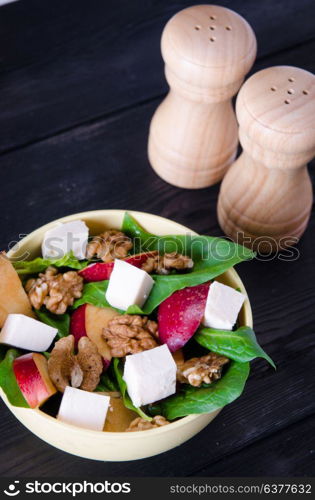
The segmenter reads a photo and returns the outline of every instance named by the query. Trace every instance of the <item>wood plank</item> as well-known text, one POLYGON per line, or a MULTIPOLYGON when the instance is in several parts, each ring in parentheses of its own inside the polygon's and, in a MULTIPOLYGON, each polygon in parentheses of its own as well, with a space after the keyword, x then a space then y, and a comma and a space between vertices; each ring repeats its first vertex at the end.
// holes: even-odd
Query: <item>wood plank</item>
MULTIPOLYGON (((191 4, 191 0, 173 1, 152 0, 144 2, 127 2, 123 0, 110 0, 106 2, 77 0, 47 0, 43 2, 29 0, 8 5, 2 8, 0 17, 1 77, 0 152, 44 138, 82 123, 107 115, 116 110, 125 108, 163 94, 166 90, 159 44, 163 26, 175 12, 191 4)), ((260 6, 250 0, 226 0, 220 3, 237 11, 251 23, 257 35, 259 51, 259 57, 299 44, 314 37, 313 21, 315 4, 312 0, 288 1, 265 0, 260 6)))
POLYGON ((197 472, 194 472, 194 476, 203 476, 222 477, 230 476, 235 477, 239 476, 270 477, 313 477, 315 469, 314 459, 315 445, 315 434, 309 431, 315 427, 315 415, 313 415, 297 423, 286 428, 282 431, 275 434, 244 449, 236 454, 233 454, 197 472))
MULTIPOLYGON (((252 374, 243 397, 224 410, 210 426, 192 440, 176 450, 144 461, 123 464, 91 462, 67 455, 52 448, 34 437, 3 407, 0 421, 2 464, 2 474, 11 476, 36 474, 40 477, 51 475, 66 476, 88 475, 92 477, 103 475, 188 475, 205 468, 210 471, 211 465, 255 443, 257 447, 266 438, 301 421, 315 413, 313 394, 314 388, 314 335, 315 307, 314 277, 315 218, 314 209, 310 224, 298 247, 301 256, 295 261, 280 260, 264 261, 256 260, 238 267, 252 302, 256 331, 261 342, 278 365, 276 373, 262 361, 254 362, 252 374)), ((221 235, 215 211, 218 186, 198 191, 181 190, 168 185, 156 176, 149 167, 145 154, 148 124, 157 101, 88 126, 84 126, 0 157, 0 166, 4 188, 0 200, 2 218, 1 247, 6 248, 8 242, 50 220, 67 214, 95 208, 124 208, 142 210, 163 215, 183 223, 202 233, 221 235)), ((312 61, 315 41, 280 55, 284 64, 290 64, 294 61, 312 61)), ((279 64, 276 56, 267 60, 266 64, 279 64)))
MULTIPOLYGON (((151 102, 92 124, 82 126, 14 152, 0 156, 0 167, 6 188, 0 199, 2 231, 0 237, 0 248, 6 248, 9 242, 13 242, 19 239, 19 234, 24 234, 49 221, 67 214, 95 208, 105 208, 122 207, 160 213, 170 218, 187 225, 199 232, 217 235, 222 233, 217 223, 216 214, 216 203, 219 185, 203 190, 181 190, 167 184, 154 174, 148 162, 146 153, 148 129, 151 117, 160 99, 151 102)), ((315 40, 291 50, 275 55, 264 62, 264 65, 295 64, 299 62, 310 70, 315 70, 315 40)), ((259 64, 254 67, 260 69, 259 64)))
MULTIPOLYGON (((17 421, 5 409, 0 425, 1 435, 2 475, 30 476, 35 469, 39 477, 51 475, 71 476, 84 475, 96 477, 105 471, 107 475, 155 476, 190 476, 205 468, 209 473, 212 464, 240 451, 246 453, 246 447, 258 440, 262 443, 264 438, 274 435, 291 424, 301 421, 315 413, 315 402, 311 395, 314 390, 315 368, 315 342, 313 332, 314 312, 309 324, 302 324, 299 335, 287 332, 285 339, 279 339, 265 346, 277 365, 276 372, 263 361, 255 361, 252 365, 252 374, 241 398, 224 409, 220 415, 205 429, 191 440, 177 449, 149 459, 125 463, 97 462, 79 459, 56 450, 25 432, 17 421)), ((259 475, 259 461, 256 468, 252 467, 253 474, 259 475)))

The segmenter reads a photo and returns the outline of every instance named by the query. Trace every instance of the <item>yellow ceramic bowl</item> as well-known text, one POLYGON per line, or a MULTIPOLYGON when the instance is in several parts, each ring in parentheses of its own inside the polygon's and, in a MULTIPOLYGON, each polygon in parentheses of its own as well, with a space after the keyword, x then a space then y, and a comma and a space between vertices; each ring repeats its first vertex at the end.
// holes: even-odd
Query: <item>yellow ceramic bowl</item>
MULTIPOLYGON (((1 392, 4 402, 21 423, 37 436, 52 445, 66 452, 89 459, 108 461, 125 461, 146 458, 169 450, 185 442, 201 430, 216 417, 220 410, 208 414, 190 415, 161 428, 135 433, 100 432, 87 430, 61 422, 38 409, 36 410, 14 407, 7 400, 5 395, 1 392)), ((18 248, 13 248, 8 254, 10 258, 17 257, 28 252, 30 260, 40 254, 40 248, 44 233, 58 222, 66 222, 79 219, 84 220, 89 227, 91 234, 98 234, 106 228, 120 228, 125 210, 100 210, 75 214, 58 220, 39 228, 24 238, 19 244, 18 248)), ((186 227, 167 219, 154 215, 138 212, 130 212, 147 230, 160 235, 194 233, 186 227)), ((245 287, 234 269, 230 269, 218 279, 231 286, 240 288, 242 292, 246 294, 245 287)), ((239 317, 240 324, 252 326, 252 314, 248 298, 244 304, 239 317)))

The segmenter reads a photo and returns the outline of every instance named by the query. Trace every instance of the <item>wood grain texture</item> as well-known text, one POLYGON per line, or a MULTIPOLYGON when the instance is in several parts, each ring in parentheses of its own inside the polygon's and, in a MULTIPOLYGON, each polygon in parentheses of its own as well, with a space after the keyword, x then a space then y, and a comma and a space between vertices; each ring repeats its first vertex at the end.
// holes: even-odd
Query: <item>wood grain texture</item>
MULTIPOLYGON (((0 156, 2 190, 0 199, 1 221, 0 248, 6 249, 9 242, 49 221, 70 213, 100 208, 130 208, 159 214, 185 224, 200 233, 223 235, 216 218, 217 186, 197 191, 179 189, 166 184, 151 169, 146 157, 147 131, 153 111, 165 90, 158 44, 162 28, 169 16, 191 2, 141 2, 141 10, 136 3, 118 3, 103 16, 104 2, 70 2, 27 2, 34 7, 26 13, 26 1, 1 7, 0 27, 9 43, 3 44, 2 91, 3 108, 0 116, 2 149, 18 145, 19 149, 0 156), (22 148, 24 142, 31 142, 72 127, 68 131, 22 148), (14 32, 16 24, 24 25, 24 31, 14 32), (115 82, 111 79, 113 70, 119 75, 115 82), (91 122, 75 128, 82 121, 91 122)), ((80 477, 172 475, 248 475, 311 474, 312 468, 310 450, 314 413, 314 341, 315 299, 314 278, 315 216, 313 207, 309 225, 294 252, 295 260, 289 260, 288 251, 271 260, 265 257, 237 267, 251 299, 255 330, 261 343, 278 364, 276 373, 261 360, 252 364, 252 374, 243 396, 225 410, 200 434, 179 448, 144 461, 123 464, 94 462, 73 457, 54 449, 33 436, 1 405, 0 433, 1 475, 80 477)), ((261 56, 252 71, 268 66, 283 64, 296 65, 315 72, 315 41, 303 42, 313 36, 312 1, 282 3, 265 1, 263 11, 253 2, 220 2, 242 13, 256 29, 261 56), (300 44, 288 50, 281 50, 296 43, 300 44)))
POLYGON ((162 53, 165 64, 165 75, 171 90, 156 111, 151 121, 148 145, 149 160, 156 173, 168 182, 176 186, 186 188, 198 188, 210 186, 220 181, 237 154, 238 130, 231 99, 238 90, 246 74, 254 62, 257 47, 254 33, 246 21, 236 13, 220 6, 198 5, 182 10, 170 19, 163 31, 161 42, 162 53))
MULTIPOLYGON (((103 117, 165 93, 167 89, 163 73, 163 64, 159 47, 162 30, 168 19, 178 11, 192 4, 192 0, 180 0, 176 1, 146 0, 139 2, 127 2, 123 0, 91 0, 87 3, 83 0, 46 0, 45 3, 38 0, 30 0, 10 4, 1 8, 0 25, 1 59, 0 82, 1 89, 0 138, 0 152, 41 139, 83 123, 103 117)), ((221 5, 235 10, 249 22, 257 36, 259 57, 302 43, 314 37, 313 14, 313 0, 280 0, 261 0, 259 8, 253 0, 221 0, 221 5)))
MULTIPOLYGON (((308 282, 301 275, 301 269, 311 280, 314 272, 313 263, 314 231, 315 217, 298 247, 300 258, 292 262, 286 260, 254 261, 237 267, 246 285, 253 304, 255 327, 260 341, 279 366, 276 374, 260 361, 253 366, 253 374, 245 393, 234 405, 228 408, 206 430, 178 450, 174 450, 162 456, 129 464, 105 464, 90 462, 69 456, 53 449, 22 429, 21 425, 4 408, 2 451, 3 462, 1 466, 3 474, 45 475, 54 474, 66 476, 79 474, 96 475, 103 473, 115 475, 123 474, 148 475, 193 475, 201 468, 270 435, 313 413, 315 409, 313 400, 309 396, 313 388, 313 376, 310 370, 314 365, 312 350, 315 296, 312 281, 308 282)), ((0 165, 7 168, 7 187, 15 186, 15 198, 5 197, 1 202, 18 215, 17 198, 24 207, 23 217, 10 219, 6 222, 6 234, 12 235, 30 230, 51 218, 70 212, 78 211, 92 206, 96 208, 115 206, 128 207, 155 212, 190 224, 192 228, 202 232, 211 226, 211 234, 221 234, 214 217, 217 188, 198 191, 183 191, 166 185, 146 167, 140 145, 145 142, 140 124, 147 123, 153 106, 147 105, 119 119, 72 132, 2 157, 0 165), (16 175, 27 163, 29 167, 29 175, 22 186, 16 186, 16 175), (129 147, 122 150, 116 141, 123 126, 127 133, 129 147), (130 165, 134 165, 132 184, 124 174, 130 165), (46 167, 45 183, 39 175, 43 161, 46 167), (59 180, 66 171, 68 182, 59 180), (104 167, 104 154, 110 158, 104 167), (94 168, 88 168, 92 157, 94 168), (74 179, 70 174, 74 171, 78 172, 74 179), (209 202, 213 209, 209 214, 209 202)))
MULTIPOLYGON (((5 440, 8 432, 17 434, 12 444, 2 451, 3 462, 1 466, 3 475, 59 475, 65 477, 80 474, 97 477, 102 471, 109 475, 147 476, 151 475, 180 476, 194 475, 201 469, 240 450, 256 441, 275 434, 289 425, 313 414, 315 409, 313 398, 304 396, 312 392, 315 373, 314 340, 312 340, 312 327, 303 325, 304 334, 296 341, 296 332, 286 336, 285 346, 282 339, 264 346, 277 364, 277 372, 260 361, 253 363, 252 375, 241 398, 224 409, 221 414, 204 430, 191 440, 180 447, 164 454, 144 460, 126 463, 94 462, 73 457, 55 450, 28 433, 23 439, 23 447, 18 443, 21 438, 20 425, 10 414, 10 431, 4 428, 2 432, 5 440), (31 460, 26 462, 25 458, 32 448, 36 442, 36 456, 34 452, 31 460), (16 445, 14 460, 15 465, 12 471, 12 448, 16 445), (306 378, 305 374, 305 366, 309 366, 306 378), (47 465, 42 465, 45 459, 47 465), (303 348, 299 347, 303 343, 303 348)), ((246 476, 246 463, 242 472, 246 476)))
MULTIPOLYGON (((182 190, 168 185, 155 175, 149 165, 146 155, 147 136, 150 119, 158 101, 157 99, 134 110, 128 110, 95 123, 78 127, 71 131, 59 134, 51 138, 0 156, 0 165, 6 189, 0 198, 1 221, 0 248, 5 249, 19 239, 19 235, 26 234, 45 223, 68 214, 86 210, 102 208, 128 208, 160 214, 192 227, 198 232, 219 235, 223 234, 217 222, 216 213, 216 202, 219 189, 218 185, 202 190, 182 190), (132 184, 128 174, 132 169, 132 184)), ((315 69, 315 40, 299 47, 268 58, 268 65, 276 65, 280 63, 291 65, 299 63, 311 71, 315 69)), ((253 70, 261 69, 261 62, 257 61, 253 70)))
POLYGON ((258 72, 246 81, 238 94, 236 104, 236 112, 239 125, 239 136, 243 152, 226 174, 221 186, 217 209, 220 226, 229 237, 261 252, 277 251, 295 243, 305 230, 309 219, 313 198, 311 182, 305 164, 315 156, 315 75, 296 67, 283 65, 271 67, 258 72))
POLYGON ((315 414, 281 431, 276 434, 262 440, 235 454, 233 454, 197 472, 195 475, 200 476, 212 476, 216 477, 225 476, 238 476, 245 473, 249 476, 264 476, 295 477, 313 477, 315 468, 314 464, 315 442, 315 438, 313 433, 309 434, 309 429, 314 428, 315 422, 315 414))

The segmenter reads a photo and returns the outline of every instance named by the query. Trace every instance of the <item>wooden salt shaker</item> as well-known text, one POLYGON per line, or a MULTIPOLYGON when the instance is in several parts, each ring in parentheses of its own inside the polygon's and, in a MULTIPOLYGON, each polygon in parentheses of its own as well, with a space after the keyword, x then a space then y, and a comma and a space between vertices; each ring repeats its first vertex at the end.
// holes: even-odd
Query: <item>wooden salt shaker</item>
POLYGON ((310 214, 312 203, 312 188, 306 164, 315 154, 315 75, 296 67, 280 66, 266 69, 255 74, 244 84, 237 97, 236 112, 239 124, 239 135, 243 153, 228 171, 222 183, 218 203, 218 214, 219 222, 224 232, 233 239, 264 253, 278 250, 294 244, 305 230, 310 214))
POLYGON ((177 186, 187 188, 200 188, 212 185, 220 180, 235 157, 238 141, 237 124, 231 101, 241 85, 245 75, 251 67, 256 55, 256 39, 251 27, 243 18, 231 10, 216 5, 198 5, 180 11, 168 22, 163 32, 161 44, 162 54, 165 61, 165 75, 171 89, 168 95, 156 111, 151 122, 148 149, 150 163, 159 176, 168 182, 177 186))

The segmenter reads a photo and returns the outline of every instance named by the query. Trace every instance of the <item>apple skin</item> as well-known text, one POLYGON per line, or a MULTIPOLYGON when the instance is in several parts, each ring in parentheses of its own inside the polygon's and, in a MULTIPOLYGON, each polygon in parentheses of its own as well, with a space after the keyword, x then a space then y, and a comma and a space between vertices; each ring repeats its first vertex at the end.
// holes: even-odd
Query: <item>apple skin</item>
POLYGON ((44 355, 37 353, 29 353, 15 359, 13 363, 13 370, 19 387, 24 397, 31 408, 35 408, 41 405, 50 397, 57 392, 57 390, 52 383, 48 373, 47 364, 47 360, 44 355))
POLYGON ((86 282, 95 282, 99 281, 108 280, 112 271, 114 263, 112 261, 107 263, 97 263, 91 264, 85 268, 79 271, 78 275, 79 273, 83 277, 86 282))
MULTIPOLYGON (((114 261, 105 263, 104 262, 92 264, 78 272, 83 277, 86 282, 94 282, 101 281, 109 279, 114 266, 114 261)), ((128 257, 123 260, 136 267, 140 268, 147 259, 157 254, 156 250, 151 252, 147 252, 134 255, 128 257)))
POLYGON ((70 329, 69 333, 73 335, 75 340, 75 346, 77 347, 79 341, 81 337, 86 336, 87 336, 85 324, 85 317, 87 304, 84 304, 80 306, 72 313, 70 320, 70 329))
POLYGON ((209 282, 195 286, 182 289, 175 292, 160 304, 158 311, 158 318, 159 338, 161 342, 167 344, 172 353, 183 347, 194 334, 202 321, 206 304, 210 284, 209 282))

